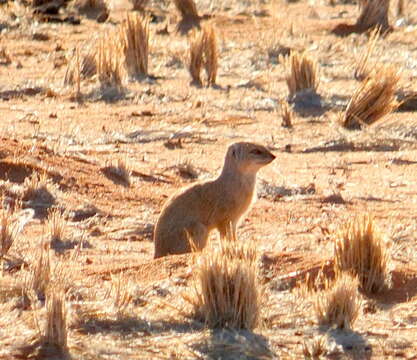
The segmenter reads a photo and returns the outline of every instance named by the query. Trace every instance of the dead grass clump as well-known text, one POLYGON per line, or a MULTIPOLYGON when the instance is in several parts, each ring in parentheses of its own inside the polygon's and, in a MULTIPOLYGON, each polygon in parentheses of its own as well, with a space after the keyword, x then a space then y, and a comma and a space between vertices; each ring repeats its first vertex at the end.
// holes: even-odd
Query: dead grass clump
POLYGON ((64 86, 70 86, 74 85, 74 92, 73 97, 80 100, 81 94, 81 81, 93 77, 97 72, 97 68, 96 61, 97 51, 94 46, 90 46, 86 51, 82 51, 78 48, 74 49, 68 61, 67 67, 64 78, 64 86))
POLYGON ((48 206, 55 203, 55 199, 51 191, 51 183, 45 170, 40 173, 34 171, 30 177, 25 178, 24 183, 24 187, 22 199, 24 201, 31 201, 40 203, 44 206, 48 206))
POLYGON ((309 89, 316 93, 319 83, 319 74, 317 62, 311 58, 305 53, 300 53, 293 50, 288 58, 284 61, 285 65, 288 70, 286 77, 286 80, 289 91, 289 96, 292 97, 298 92, 302 90, 309 89))
POLYGON ((291 108, 291 107, 287 101, 284 100, 280 102, 281 108, 282 124, 281 122, 282 127, 283 127, 291 129, 293 126, 293 120, 294 114, 291 108))
POLYGON ((119 94, 122 90, 122 68, 120 60, 120 46, 113 36, 105 35, 99 41, 97 60, 97 73, 101 88, 102 91, 106 92, 110 89, 115 89, 119 94))
POLYGON ((370 125, 378 121, 382 118, 396 109, 399 105, 395 95, 398 85, 397 85, 400 78, 399 71, 392 67, 388 66, 380 66, 368 77, 363 81, 355 91, 347 106, 342 119, 342 125, 349 130, 360 129, 365 125, 370 125))
POLYGON ((18 225, 16 222, 12 222, 12 217, 11 219, 12 213, 4 209, 2 209, 0 213, 0 223, 1 227, 0 234, 0 267, 1 265, 1 261, 7 254, 9 250, 13 244, 17 236, 18 232, 18 225))
POLYGON ((358 32, 364 32, 370 29, 379 27, 383 33, 392 29, 389 23, 388 15, 390 6, 390 0, 360 0, 359 3, 360 10, 361 12, 355 26, 358 32))
POLYGON ((45 294, 51 279, 51 271, 49 251, 49 244, 48 244, 42 242, 36 255, 34 264, 32 264, 29 275, 25 282, 24 291, 24 295, 28 297, 28 298, 32 298, 32 294, 35 294, 37 298, 42 300, 45 299, 45 294))
POLYGON ((319 336, 308 342, 304 341, 303 344, 303 354, 305 359, 319 359, 327 354, 327 350, 326 339, 324 336, 319 336))
POLYGON ((179 175, 184 178, 189 179, 197 179, 199 175, 199 173, 197 169, 191 160, 183 160, 185 161, 180 161, 176 166, 179 175))
POLYGON ((110 294, 113 300, 113 307, 115 311, 117 318, 122 318, 124 315, 128 306, 132 303, 133 297, 132 284, 127 280, 123 274, 113 275, 111 287, 110 294))
POLYGON ((51 243, 60 242, 62 242, 65 237, 66 223, 66 221, 63 214, 62 213, 59 209, 55 209, 49 212, 47 225, 50 237, 50 239, 51 243))
POLYGON ((53 351, 58 354, 64 355, 68 353, 67 342, 67 311, 65 299, 65 292, 61 289, 51 289, 46 299, 46 308, 47 314, 43 337, 42 341, 44 349, 48 348, 48 352, 53 351))
POLYGON ((204 33, 204 49, 205 65, 205 69, 207 77, 207 85, 211 86, 215 85, 216 81, 217 74, 218 68, 218 51, 216 35, 213 27, 207 27, 203 29, 204 33))
POLYGON ((315 313, 319 326, 334 326, 340 329, 351 329, 359 313, 360 307, 360 303, 358 297, 358 279, 347 273, 343 273, 335 279, 333 283, 326 283, 324 292, 317 292, 314 303, 315 313))
POLYGON ((148 17, 142 18, 136 14, 129 14, 126 19, 122 24, 120 28, 120 35, 122 51, 124 55, 125 63, 127 71, 130 76, 139 78, 148 75, 148 62, 149 40, 149 23, 150 19, 148 17))
POLYGON ((362 54, 357 64, 355 69, 354 74, 355 79, 361 81, 368 77, 371 72, 371 68, 369 62, 369 60, 374 50, 378 40, 380 39, 380 30, 381 29, 377 28, 372 31, 369 37, 367 45, 365 50, 362 54))
POLYGON ((202 86, 201 71, 203 63, 204 43, 204 33, 200 31, 192 34, 190 41, 190 47, 189 64, 188 68, 192 79, 192 84, 198 86, 202 86))
MULTIPOLYGON (((228 249, 226 253, 223 246, 217 249, 205 250, 197 266, 195 290, 193 294, 184 297, 193 307, 194 316, 203 321, 210 327, 228 327, 240 329, 242 328, 251 330, 257 326, 259 322, 260 300, 260 285, 258 281, 255 264, 249 258, 232 258, 232 249, 228 246, 233 246, 237 248, 241 246, 239 242, 235 241, 226 246, 228 249)), ((240 249, 236 249, 235 253, 244 254, 240 249)))
POLYGON ((129 187, 131 184, 131 177, 132 171, 130 165, 124 160, 119 158, 115 161, 111 161, 107 162, 106 166, 100 170, 110 179, 116 183, 129 187))
POLYGON ((389 267, 389 252, 384 234, 378 229, 370 215, 365 215, 356 218, 349 222, 340 229, 338 233, 334 244, 335 260, 335 273, 340 276, 343 272, 349 272, 358 277, 361 288, 367 293, 376 293, 388 287, 390 282, 389 267))
POLYGON ((198 86, 202 86, 201 73, 202 66, 204 65, 207 78, 207 86, 215 86, 218 69, 218 53, 216 36, 213 27, 206 27, 201 31, 195 32, 190 39, 189 71, 192 78, 192 84, 198 86))

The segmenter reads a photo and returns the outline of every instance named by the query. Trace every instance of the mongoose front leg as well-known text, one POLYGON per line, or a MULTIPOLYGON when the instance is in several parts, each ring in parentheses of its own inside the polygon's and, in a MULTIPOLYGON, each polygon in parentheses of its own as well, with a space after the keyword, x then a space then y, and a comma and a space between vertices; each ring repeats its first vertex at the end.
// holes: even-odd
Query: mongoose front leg
POLYGON ((223 239, 229 239, 234 240, 237 238, 236 229, 237 225, 236 222, 232 221, 228 221, 228 222, 221 223, 218 227, 218 230, 220 234, 220 238, 223 239))
POLYGON ((191 251, 201 250, 205 247, 208 237, 209 233, 208 229, 204 224, 200 223, 195 223, 188 227, 187 226, 186 233, 187 231, 189 246, 191 251))

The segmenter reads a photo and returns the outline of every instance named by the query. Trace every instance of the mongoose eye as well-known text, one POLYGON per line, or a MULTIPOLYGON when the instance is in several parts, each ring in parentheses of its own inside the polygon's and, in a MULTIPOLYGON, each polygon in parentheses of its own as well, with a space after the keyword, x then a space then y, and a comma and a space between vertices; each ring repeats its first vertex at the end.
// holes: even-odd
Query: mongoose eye
POLYGON ((263 155, 263 152, 261 150, 255 149, 253 150, 251 150, 250 153, 258 156, 263 155))

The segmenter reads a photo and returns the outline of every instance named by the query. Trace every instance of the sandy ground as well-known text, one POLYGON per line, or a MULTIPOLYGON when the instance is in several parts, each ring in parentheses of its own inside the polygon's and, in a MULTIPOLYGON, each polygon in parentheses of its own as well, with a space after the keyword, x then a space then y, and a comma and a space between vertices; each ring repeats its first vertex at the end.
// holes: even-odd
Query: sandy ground
MULTIPOLYGON (((414 112, 394 112, 382 123, 357 133, 343 130, 337 122, 358 82, 353 77, 354 67, 367 42, 367 36, 355 34, 342 38, 331 34, 331 29, 339 23, 354 23, 358 13, 355 4, 330 4, 324 1, 295 2, 267 1, 252 4, 235 0, 230 3, 196 1, 200 14, 211 14, 219 40, 219 71, 217 88, 197 88, 190 85, 190 77, 183 63, 188 47, 187 38, 174 32, 179 17, 172 3, 150 3, 150 11, 157 16, 151 26, 150 72, 156 79, 124 82, 125 91, 119 99, 104 99, 94 78, 81 83, 82 101, 72 101, 73 88, 62 86, 66 68, 74 46, 85 49, 101 34, 114 31, 124 17, 129 4, 111 4, 110 17, 104 24, 82 17, 80 25, 41 23, 31 20, 23 6, 1 7, 0 28, 0 44, 11 60, 0 57, 0 188, 4 206, 19 197, 33 173, 45 174, 47 185, 40 198, 22 200, 27 222, 9 253, 31 265, 42 240, 47 238, 46 217, 50 207, 66 211, 66 248, 50 252, 54 263, 65 264, 71 285, 67 298, 69 313, 68 338, 71 357, 78 359, 177 359, 303 358, 303 344, 324 336, 329 358, 416 358, 417 260, 416 232, 417 194, 417 121, 414 112), (186 254, 153 261, 152 230, 162 205, 175 190, 194 181, 179 166, 189 161, 200 181, 214 177, 221 167, 227 144, 241 140, 263 142, 278 158, 259 173, 258 199, 238 230, 240 241, 254 242, 262 255, 263 278, 268 296, 263 308, 264 325, 252 333, 221 330, 213 332, 183 315, 186 306, 179 295, 189 288, 195 257, 186 254), (364 296, 361 313, 352 331, 321 330, 317 327, 310 298, 299 299, 294 288, 309 273, 315 274, 323 267, 331 273, 334 234, 339 225, 358 214, 370 212, 390 240, 393 288, 371 299, 364 296), (279 101, 288 97, 284 67, 276 55, 287 48, 306 51, 319 61, 321 83, 318 90, 325 105, 318 111, 295 115, 292 129, 282 128, 279 101), (112 291, 116 282, 126 283, 133 299, 122 315, 115 313, 112 291), (130 187, 105 169, 119 160, 126 162, 132 171, 130 187)), ((396 30, 378 42, 371 60, 402 66, 401 89, 413 92, 416 78, 416 5, 410 2, 407 19, 392 18, 396 30)), ((18 345, 29 343, 46 314, 42 302, 26 308, 18 305, 19 295, 5 292, 0 298, 0 359, 18 356, 18 345)), ((26 270, 4 265, 2 283, 21 282, 26 270)))

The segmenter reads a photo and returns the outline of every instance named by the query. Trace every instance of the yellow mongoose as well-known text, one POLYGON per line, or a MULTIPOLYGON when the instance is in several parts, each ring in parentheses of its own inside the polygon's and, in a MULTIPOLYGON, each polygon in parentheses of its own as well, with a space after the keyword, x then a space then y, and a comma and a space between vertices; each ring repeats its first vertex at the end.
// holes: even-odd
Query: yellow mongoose
POLYGON ((190 242, 199 250, 205 247, 209 233, 212 229, 217 228, 221 237, 225 236, 231 224, 231 228, 234 236, 236 235, 236 228, 241 217, 249 208, 255 196, 256 176, 259 169, 273 161, 276 157, 262 145, 246 142, 238 142, 229 146, 226 154, 223 168, 221 174, 214 180, 195 184, 182 190, 167 201, 163 208, 155 227, 154 238, 155 250, 154 259, 171 254, 178 254, 191 252, 192 248, 190 242))

